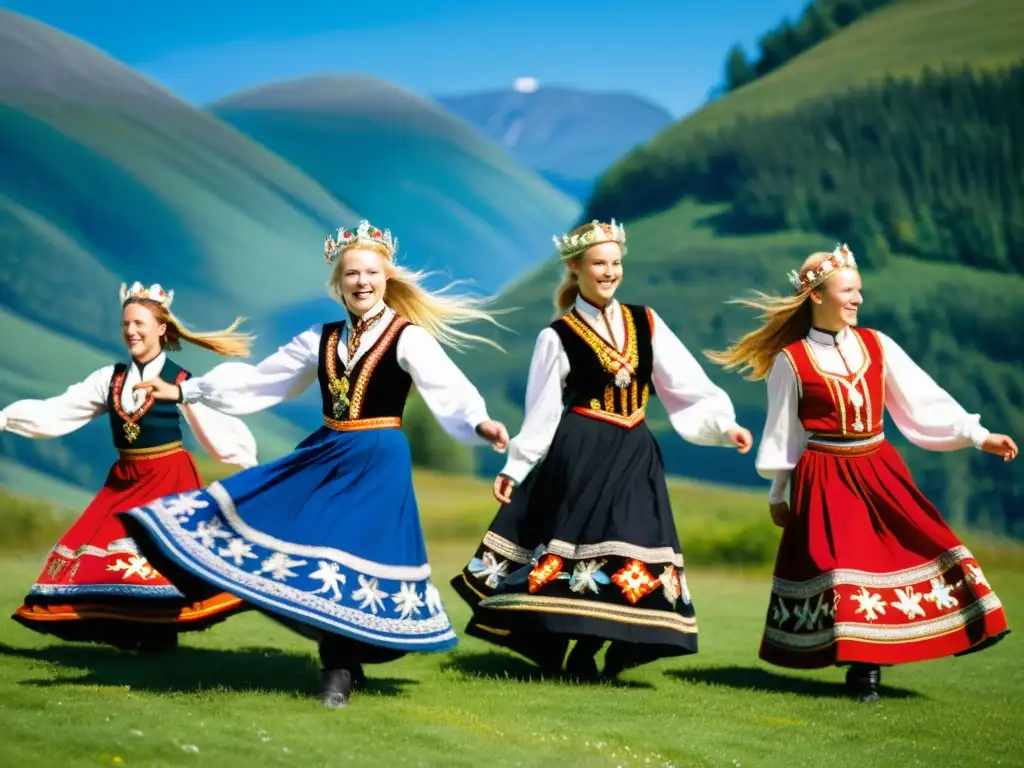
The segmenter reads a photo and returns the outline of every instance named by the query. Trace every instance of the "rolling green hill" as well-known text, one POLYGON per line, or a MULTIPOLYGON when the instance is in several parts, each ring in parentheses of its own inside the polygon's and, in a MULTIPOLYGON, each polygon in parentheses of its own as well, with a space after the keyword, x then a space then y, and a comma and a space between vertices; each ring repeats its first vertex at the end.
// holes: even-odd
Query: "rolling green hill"
POLYGON ((702 107, 692 115, 662 131, 657 137, 613 166, 600 180, 590 201, 590 210, 607 208, 605 197, 621 187, 637 188, 670 170, 675 158, 686 154, 694 137, 703 133, 715 133, 744 115, 755 117, 786 113, 801 104, 835 96, 855 86, 879 83, 890 77, 922 78, 927 68, 938 70, 968 66, 978 70, 995 69, 1018 61, 1024 52, 1020 29, 1024 28, 1024 5, 1016 0, 903 0, 872 13, 764 77, 702 107))
MULTIPOLYGON (((1024 382, 1019 375, 1024 343, 1005 331, 1024 321, 1024 276, 1020 267, 1019 113, 1021 68, 979 74, 926 75, 925 65, 939 61, 993 65, 1024 58, 1024 37, 1013 47, 1005 33, 1021 6, 1007 3, 922 3, 911 0, 879 10, 770 74, 679 123, 610 171, 602 180, 585 216, 626 218, 631 242, 621 299, 653 305, 693 352, 721 347, 753 326, 756 318, 723 302, 754 288, 775 292, 789 290, 784 275, 809 253, 845 241, 864 259, 866 300, 862 322, 893 335, 921 366, 991 428, 1024 438, 1024 382), (888 57, 870 52, 875 39, 884 47, 921 28, 931 31, 930 45, 902 46, 896 73, 914 72, 918 82, 885 81, 888 57), (758 114, 750 92, 777 87, 768 115, 758 114), (952 31, 959 25, 972 45, 968 47, 952 31), (846 51, 842 68, 828 63, 846 51), (911 64, 914 49, 921 52, 916 69, 911 64), (879 84, 850 87, 873 77, 879 84)), ((937 455, 910 448, 904 453, 918 481, 953 522, 979 524, 1024 536, 1024 467, 971 451, 937 455)), ((482 382, 495 409, 517 426, 533 338, 551 315, 550 297, 559 277, 554 262, 521 279, 501 298, 504 304, 526 308, 509 319, 518 333, 506 358, 485 351, 470 362, 469 372, 482 382)), ((750 458, 682 445, 655 412, 669 470, 689 477, 758 484, 750 458)), ((764 388, 705 365, 735 400, 742 421, 758 433, 764 418, 764 388)), ((480 454, 490 470, 499 462, 480 454)))
POLYGON ((477 288, 492 293, 533 264, 546 251, 552 234, 571 224, 580 213, 580 205, 507 156, 496 144, 433 102, 375 78, 359 76, 324 76, 273 84, 236 94, 210 106, 211 112, 294 164, 338 199, 396 233, 401 241, 399 259, 459 279, 471 279, 477 288))
MULTIPOLYGON (((10 12, 0 12, 0 265, 0 325, 5 341, 0 356, 0 402, 53 395, 121 354, 117 289, 122 280, 160 283, 176 290, 175 311, 196 328, 222 327, 238 313, 255 319, 248 325, 261 335, 259 352, 271 350, 281 341, 268 319, 281 310, 322 295, 323 269, 315 254, 327 226, 356 216, 307 176, 225 124, 186 103, 96 49, 42 24, 10 12)), ((10 470, 4 472, 4 487, 34 491, 40 476, 53 477, 55 498, 65 498, 61 483, 92 489, 100 483, 114 454, 102 422, 60 440, 34 441, 0 435, 0 455, 31 470, 22 477, 10 470)), ((302 430, 270 413, 249 420, 265 454, 274 456, 290 447, 302 430)), ((218 360, 208 353, 188 350, 176 356, 186 365, 203 371, 218 360)))
MULTIPOLYGON (((116 290, 122 281, 158 282, 176 291, 174 311, 195 329, 222 328, 239 313, 258 336, 256 356, 267 354, 310 323, 334 317, 338 309, 323 291, 327 273, 320 250, 325 232, 365 215, 387 220, 402 238, 405 263, 415 268, 449 268, 453 278, 488 278, 492 290, 522 265, 522 230, 544 239, 576 217, 580 208, 537 177, 508 160, 492 143, 431 105, 377 83, 331 115, 338 133, 316 147, 318 156, 350 156, 351 168, 320 181, 211 113, 196 108, 93 47, 29 18, 0 10, 0 329, 6 342, 0 352, 0 406, 19 398, 52 396, 122 353, 116 290), (369 184, 359 174, 376 172, 369 184), (430 227, 447 235, 433 238, 430 227)), ((103 421, 60 440, 32 441, 0 434, 3 486, 32 493, 42 477, 53 477, 55 499, 67 498, 66 487, 92 489, 100 484, 114 455, 103 421), (19 465, 27 469, 22 482, 12 468, 19 465)), ((319 421, 317 399, 311 396, 270 413, 248 418, 264 459, 282 455, 319 421)), ((174 357, 200 373, 219 361, 212 354, 188 349, 174 357)))

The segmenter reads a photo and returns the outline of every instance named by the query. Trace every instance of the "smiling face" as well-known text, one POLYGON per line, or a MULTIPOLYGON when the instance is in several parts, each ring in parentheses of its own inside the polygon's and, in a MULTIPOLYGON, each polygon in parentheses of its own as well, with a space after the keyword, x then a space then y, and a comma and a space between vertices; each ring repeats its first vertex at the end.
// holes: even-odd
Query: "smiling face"
POLYGON ((591 247, 575 262, 569 263, 569 268, 577 275, 580 294, 584 299, 598 307, 606 306, 612 299, 623 275, 621 246, 614 242, 603 242, 591 247))
POLYGON ((858 310, 863 301, 861 292, 862 284, 859 272, 854 269, 844 268, 835 273, 816 290, 811 293, 813 325, 828 331, 838 332, 848 326, 856 326, 858 321, 858 310))
POLYGON ((161 341, 166 331, 166 324, 159 322, 152 311, 144 303, 136 302, 130 302, 124 306, 122 313, 122 338, 133 359, 139 362, 147 362, 157 356, 161 350, 161 341))
POLYGON ((361 247, 354 247, 347 250, 339 257, 340 283, 343 300, 349 311, 356 317, 362 317, 384 298, 387 279, 387 260, 383 255, 375 250, 361 247))

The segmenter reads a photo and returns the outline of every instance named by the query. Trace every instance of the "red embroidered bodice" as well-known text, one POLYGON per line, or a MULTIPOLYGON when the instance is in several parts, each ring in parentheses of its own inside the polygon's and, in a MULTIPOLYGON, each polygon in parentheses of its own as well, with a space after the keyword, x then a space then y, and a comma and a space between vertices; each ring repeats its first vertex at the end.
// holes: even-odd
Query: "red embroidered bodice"
POLYGON ((861 345, 863 360, 859 370, 841 374, 824 371, 816 362, 806 339, 791 344, 783 350, 796 373, 799 389, 798 415, 805 430, 823 437, 864 438, 882 433, 885 396, 885 367, 882 347, 875 331, 850 327, 850 331, 861 345))

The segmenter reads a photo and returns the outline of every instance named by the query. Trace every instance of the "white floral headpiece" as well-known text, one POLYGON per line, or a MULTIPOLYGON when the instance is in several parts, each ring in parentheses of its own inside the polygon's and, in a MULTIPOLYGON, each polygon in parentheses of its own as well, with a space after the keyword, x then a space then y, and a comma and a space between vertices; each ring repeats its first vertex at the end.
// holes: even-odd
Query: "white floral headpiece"
POLYGON ((361 220, 355 229, 338 228, 336 235, 330 235, 325 239, 324 250, 325 261, 329 264, 333 263, 341 252, 346 248, 357 242, 364 242, 376 244, 384 247, 388 260, 392 259, 398 247, 398 239, 394 237, 389 229, 382 230, 372 225, 366 220, 361 220))
POLYGON ((837 245, 832 253, 817 265, 799 272, 791 270, 788 277, 796 293, 815 287, 820 284, 834 272, 843 268, 857 269, 856 259, 846 244, 837 245))
POLYGON ((174 290, 166 291, 157 283, 156 283, 147 288, 136 280, 129 289, 126 283, 122 283, 120 289, 120 299, 122 307, 128 299, 141 299, 154 301, 169 309, 173 300, 174 294, 174 290))
POLYGON ((617 242, 625 251, 626 235, 624 227, 616 223, 614 217, 610 223, 602 223, 595 219, 590 224, 591 228, 583 232, 572 235, 554 236, 553 240, 559 250, 561 259, 565 261, 571 261, 593 246, 603 242, 617 242))

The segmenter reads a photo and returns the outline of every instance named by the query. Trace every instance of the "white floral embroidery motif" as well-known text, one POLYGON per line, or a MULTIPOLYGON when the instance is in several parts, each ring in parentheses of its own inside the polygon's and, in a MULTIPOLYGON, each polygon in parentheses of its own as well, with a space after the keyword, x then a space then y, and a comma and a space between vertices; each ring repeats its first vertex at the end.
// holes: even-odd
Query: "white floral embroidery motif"
POLYGON ((979 584, 991 590, 991 586, 983 574, 981 568, 971 563, 967 563, 968 572, 965 576, 965 579, 969 585, 975 586, 974 585, 979 584))
POLYGON ((258 575, 269 573, 275 580, 282 581, 296 577, 298 574, 291 569, 307 564, 307 560, 301 560, 291 559, 287 554, 280 552, 275 552, 267 558, 263 560, 261 568, 255 573, 258 575))
POLYGON ((379 588, 378 583, 378 579, 373 577, 369 578, 359 573, 358 580, 360 587, 351 594, 352 599, 361 601, 359 605, 360 609, 365 610, 369 608, 373 615, 376 615, 378 610, 384 608, 384 600, 387 596, 387 593, 379 588))
POLYGON ((509 564, 507 560, 498 561, 492 552, 488 551, 483 554, 482 558, 473 558, 468 566, 468 570, 477 578, 483 580, 489 588, 495 589, 503 578, 507 576, 509 564))
POLYGON ((198 523, 195 531, 189 533, 207 548, 212 549, 217 545, 217 539, 230 539, 232 535, 231 531, 226 529, 222 526, 220 518, 214 518, 208 521, 203 520, 198 523))
POLYGON ((955 589, 955 585, 948 584, 941 578, 931 578, 930 583, 932 589, 929 593, 925 594, 924 599, 928 602, 935 604, 938 609, 942 610, 958 606, 959 602, 951 593, 955 589))
POLYGON ((406 619, 413 615, 419 615, 420 610, 425 604, 416 591, 415 585, 407 582, 402 582, 399 592, 393 594, 391 598, 395 604, 395 609, 400 615, 401 619, 406 619))
POLYGON ((229 540, 227 546, 219 549, 217 554, 223 558, 233 560, 236 566, 241 566, 245 559, 258 559, 258 556, 252 552, 252 545, 241 538, 234 538, 229 540))
POLYGON ((579 594, 586 589, 598 594, 601 582, 605 584, 611 583, 609 577, 600 570, 607 560, 592 560, 588 562, 578 562, 575 567, 570 580, 570 590, 579 594))
POLYGON ((439 590, 430 582, 428 581, 425 588, 425 597, 427 610, 432 617, 443 610, 443 607, 439 590))
POLYGON ((894 588, 898 601, 896 602, 889 602, 891 606, 903 612, 907 618, 912 620, 918 616, 924 617, 926 613, 924 609, 921 605, 921 600, 925 597, 924 593, 917 593, 911 585, 905 588, 894 588))
POLYGON ((324 585, 319 589, 314 591, 313 594, 322 594, 330 592, 329 599, 335 602, 341 602, 343 594, 339 586, 346 584, 346 575, 340 572, 340 568, 337 563, 319 560, 317 570, 309 575, 310 579, 322 581, 324 585))
POLYGON ((873 621, 877 619, 879 614, 885 615, 885 607, 887 603, 881 600, 881 596, 877 593, 871 594, 862 586, 859 593, 850 596, 850 599, 860 603, 855 612, 857 614, 863 613, 868 621, 873 621))
POLYGON ((209 507, 209 502, 198 498, 203 492, 202 490, 194 490, 160 500, 148 507, 161 516, 173 516, 178 523, 187 523, 197 510, 209 507))
POLYGON ((123 571, 122 580, 126 580, 132 576, 137 576, 143 580, 148 580, 153 579, 159 576, 158 572, 149 565, 147 559, 141 556, 132 556, 127 563, 119 558, 114 565, 108 565, 107 570, 112 572, 123 571))
POLYGON ((681 595, 681 584, 674 567, 671 565, 666 565, 659 579, 663 586, 663 595, 668 602, 674 605, 676 601, 681 595))

